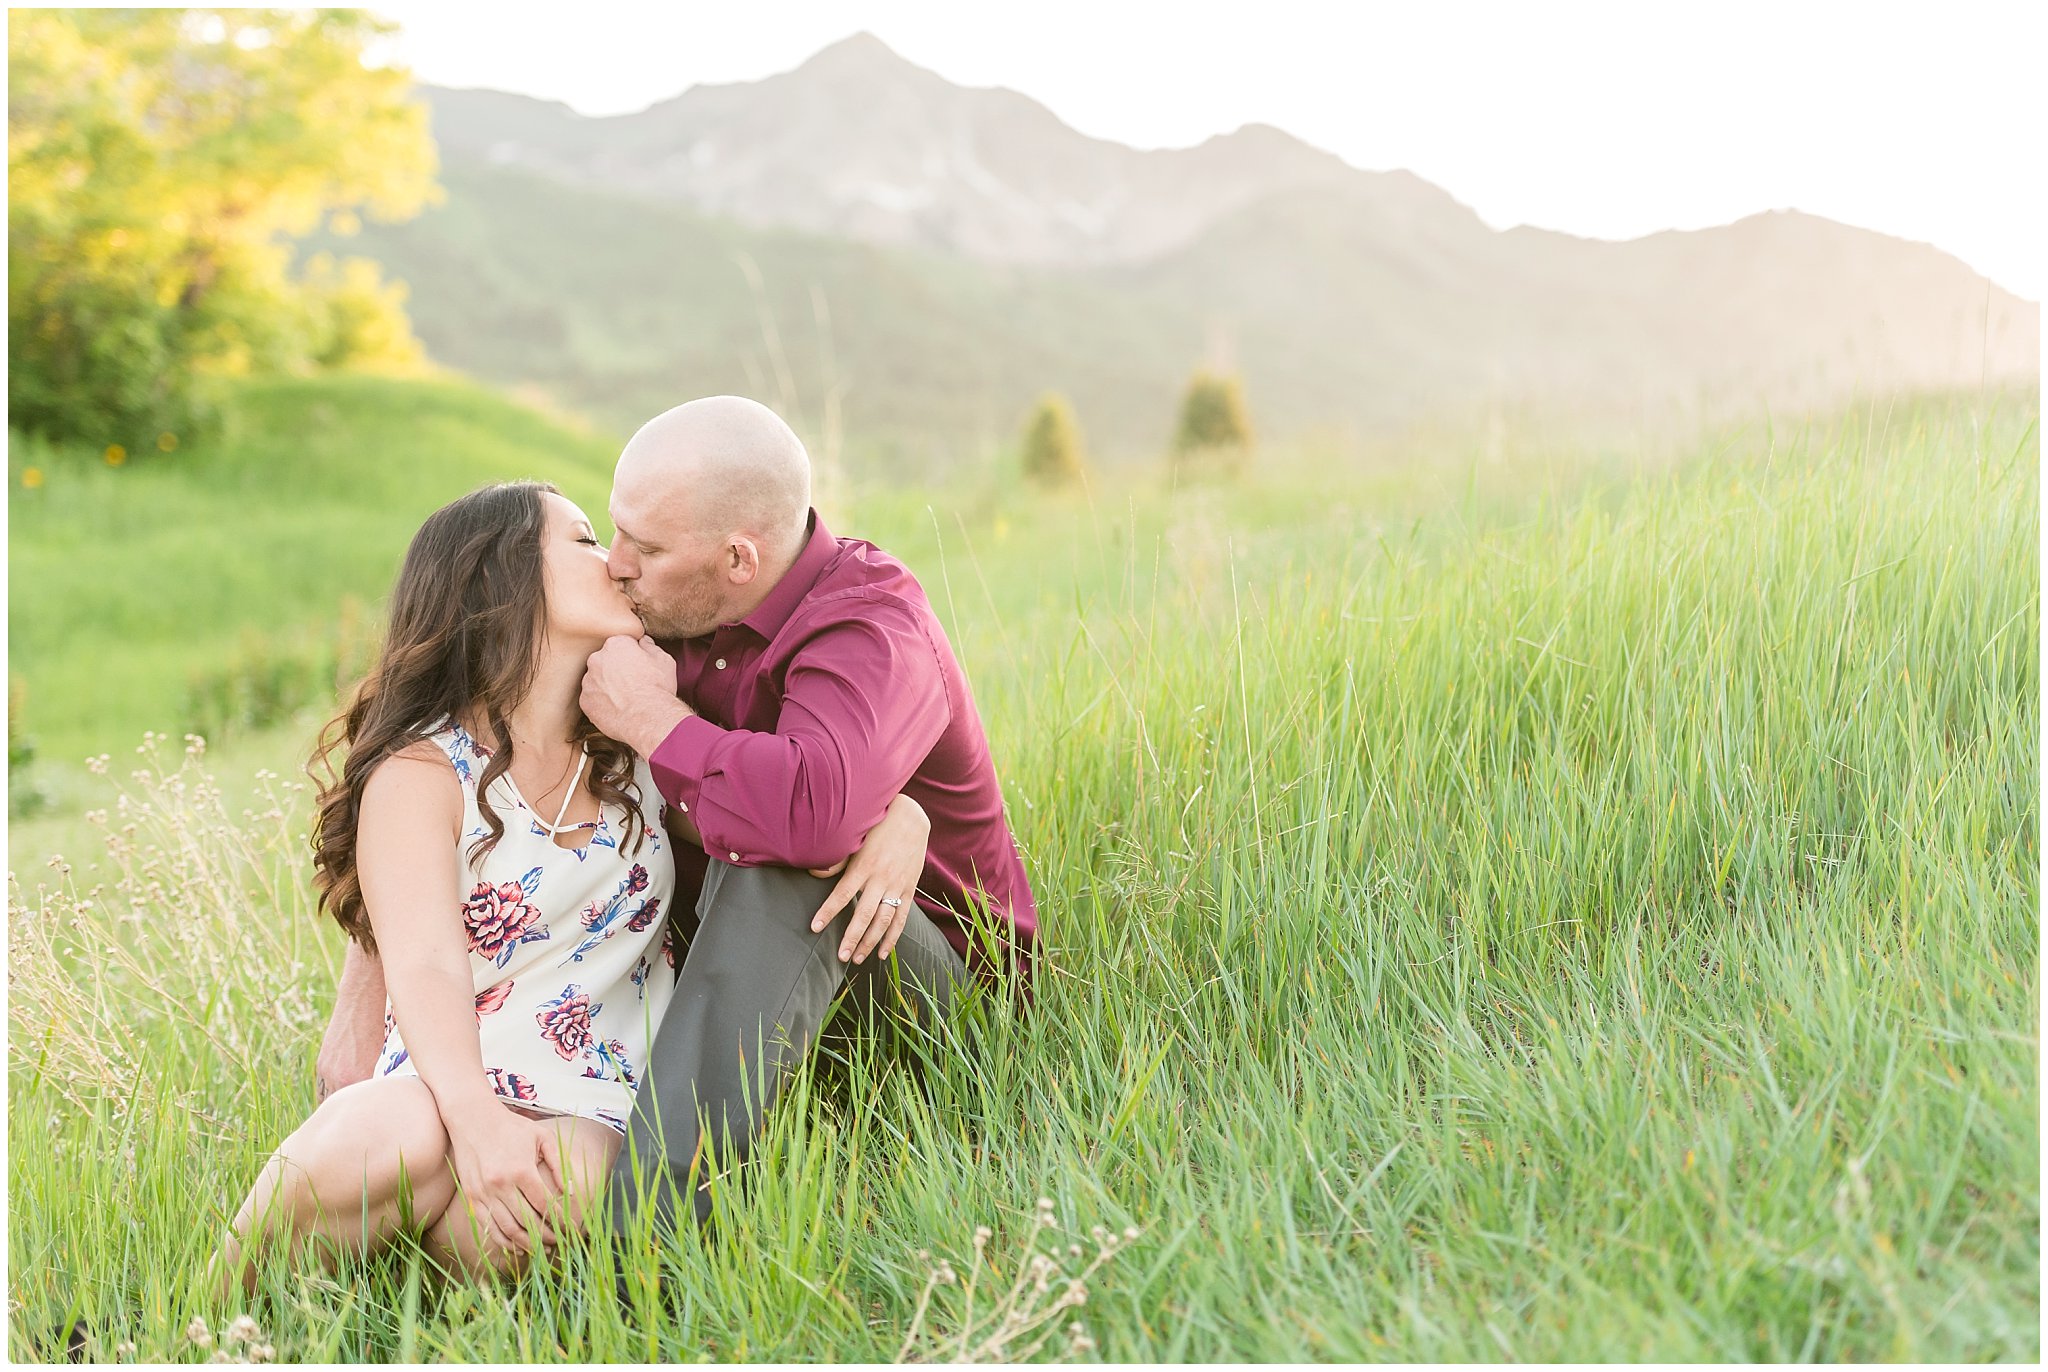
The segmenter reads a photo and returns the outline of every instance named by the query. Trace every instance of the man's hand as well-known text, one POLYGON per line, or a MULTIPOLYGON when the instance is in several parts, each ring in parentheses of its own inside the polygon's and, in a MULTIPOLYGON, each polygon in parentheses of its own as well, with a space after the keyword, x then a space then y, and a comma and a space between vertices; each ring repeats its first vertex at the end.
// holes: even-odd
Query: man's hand
POLYGON ((386 994, 381 962, 351 940, 346 951, 343 970, 337 986, 336 1003, 315 1059, 316 1103, 341 1088, 370 1078, 383 1043, 386 994))
POLYGON ((694 713, 676 697, 676 661, 648 637, 634 638, 614 634, 588 661, 579 700, 584 713, 601 732, 630 746, 643 756, 650 756, 680 721, 694 713))

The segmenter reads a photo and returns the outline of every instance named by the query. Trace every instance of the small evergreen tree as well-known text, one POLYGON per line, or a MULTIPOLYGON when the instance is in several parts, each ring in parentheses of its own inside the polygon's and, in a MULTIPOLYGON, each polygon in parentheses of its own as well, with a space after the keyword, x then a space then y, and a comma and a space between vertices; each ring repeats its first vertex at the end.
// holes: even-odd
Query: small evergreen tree
POLYGON ((41 811, 47 803, 48 798, 40 783, 29 776, 29 768, 36 755, 35 740, 26 734, 24 721, 25 687, 20 678, 11 674, 8 715, 8 784, 9 814, 11 818, 28 817, 41 811))
POLYGON ((1240 472, 1254 444, 1240 377, 1203 371, 1192 376, 1183 400, 1173 446, 1175 475, 1194 475, 1209 471, 1232 476, 1240 472))
POLYGON ((1048 486, 1072 485, 1081 478, 1083 466, 1083 443, 1078 423, 1067 400, 1057 392, 1049 392, 1042 396, 1026 428, 1024 439, 1024 471, 1032 480, 1048 486))

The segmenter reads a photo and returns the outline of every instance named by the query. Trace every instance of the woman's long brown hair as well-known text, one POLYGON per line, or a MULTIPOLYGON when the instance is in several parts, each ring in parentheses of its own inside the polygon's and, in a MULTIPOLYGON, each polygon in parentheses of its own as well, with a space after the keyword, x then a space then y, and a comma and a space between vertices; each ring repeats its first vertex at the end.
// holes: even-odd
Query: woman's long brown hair
MULTIPOLYGON (((356 847, 362 795, 374 768, 448 719, 473 730, 490 763, 474 782, 488 834, 469 847, 470 860, 478 860, 502 838, 505 825, 486 796, 490 786, 509 769, 514 752, 506 719, 529 692, 538 670, 547 620, 543 575, 544 493, 560 493, 549 482, 519 481, 484 487, 439 509, 425 521, 411 542, 392 593, 388 629, 377 660, 345 708, 323 728, 307 769, 319 789, 316 821, 311 838, 318 903, 355 941, 373 953, 376 945, 362 897, 356 847), (345 756, 337 776, 331 754, 345 746, 345 756)), ((637 852, 644 831, 633 788, 634 755, 626 745, 603 735, 580 715, 576 738, 590 750, 590 787, 602 805, 623 805, 628 814, 625 837, 637 852)))

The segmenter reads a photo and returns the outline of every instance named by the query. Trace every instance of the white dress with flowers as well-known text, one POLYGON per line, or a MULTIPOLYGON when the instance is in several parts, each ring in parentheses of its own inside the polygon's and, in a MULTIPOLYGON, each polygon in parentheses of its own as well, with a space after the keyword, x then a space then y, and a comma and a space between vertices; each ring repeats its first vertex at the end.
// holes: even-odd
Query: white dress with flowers
MULTIPOLYGON (((491 755, 466 730, 445 723, 429 736, 449 756, 463 789, 465 898, 460 914, 467 931, 483 1066, 494 1093, 531 1111, 589 1117, 624 1133, 646 1055, 673 989, 675 964, 666 918, 674 887, 673 863, 661 822, 666 809, 645 759, 637 760, 634 777, 645 836, 636 852, 621 852, 626 816, 614 805, 601 806, 588 843, 573 850, 556 844, 505 775, 495 781, 490 798, 504 825, 504 836, 480 861, 467 857, 471 844, 487 833, 476 790, 491 755)), ((376 1076, 418 1075, 387 1001, 384 1041, 376 1076)))

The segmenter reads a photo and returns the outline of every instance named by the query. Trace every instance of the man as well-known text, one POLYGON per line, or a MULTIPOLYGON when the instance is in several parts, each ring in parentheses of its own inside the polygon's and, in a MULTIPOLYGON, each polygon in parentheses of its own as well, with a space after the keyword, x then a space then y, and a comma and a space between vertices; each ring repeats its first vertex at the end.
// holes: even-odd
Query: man
MULTIPOLYGON (((844 990, 859 1018, 900 995, 918 1018, 944 1017, 957 988, 976 975, 1028 997, 1036 905, 1009 831, 987 743, 963 674, 920 586, 901 564, 866 542, 832 537, 810 506, 810 462, 797 436, 766 407, 737 397, 709 397, 651 419, 628 443, 615 470, 611 572, 638 607, 648 639, 615 638, 590 659, 581 703, 594 725, 646 755, 660 791, 702 835, 702 852, 677 851, 677 908, 688 943, 669 1008, 653 1044, 611 1190, 620 1225, 646 1200, 666 1220, 695 1172, 691 1203, 699 1220, 710 1213, 709 1176, 742 1157, 786 1071, 810 1050, 824 1015, 844 990), (846 892, 816 872, 846 860, 898 792, 919 802, 932 823, 924 874, 914 891, 846 892), (645 1198, 631 1185, 635 1165, 655 1189, 645 1198), (736 1150, 710 1158, 728 1136, 736 1150)), ((382 1022, 382 971, 352 952, 321 1058, 323 1090, 359 1078, 348 1044, 382 1022)))
MULTIPOLYGON (((678 857, 678 910, 699 890, 696 921, 614 1178, 614 1213, 623 1219, 635 1202, 628 1185, 635 1155, 681 1185, 695 1160, 702 1180, 697 1110, 708 1113, 715 1148, 723 1127, 743 1152, 785 1069, 810 1047, 820 1021, 849 978, 861 1003, 877 1000, 892 961, 913 1004, 940 1016, 967 975, 1013 976, 1027 996, 1036 907, 1005 817, 988 745, 963 674, 920 586, 902 565, 867 542, 833 537, 810 507, 810 462, 797 436, 766 407, 738 397, 710 397, 668 410, 633 435, 616 467, 612 502, 611 573, 634 599, 650 638, 612 640, 590 660, 582 706, 594 725, 646 755, 661 791, 702 834, 703 853, 678 857), (810 873, 846 859, 899 791, 921 804, 932 822, 924 876, 914 892, 863 892, 850 914, 822 909, 834 885, 810 873)), ((694 1194, 698 1216, 708 1213, 708 1192, 694 1194)))

